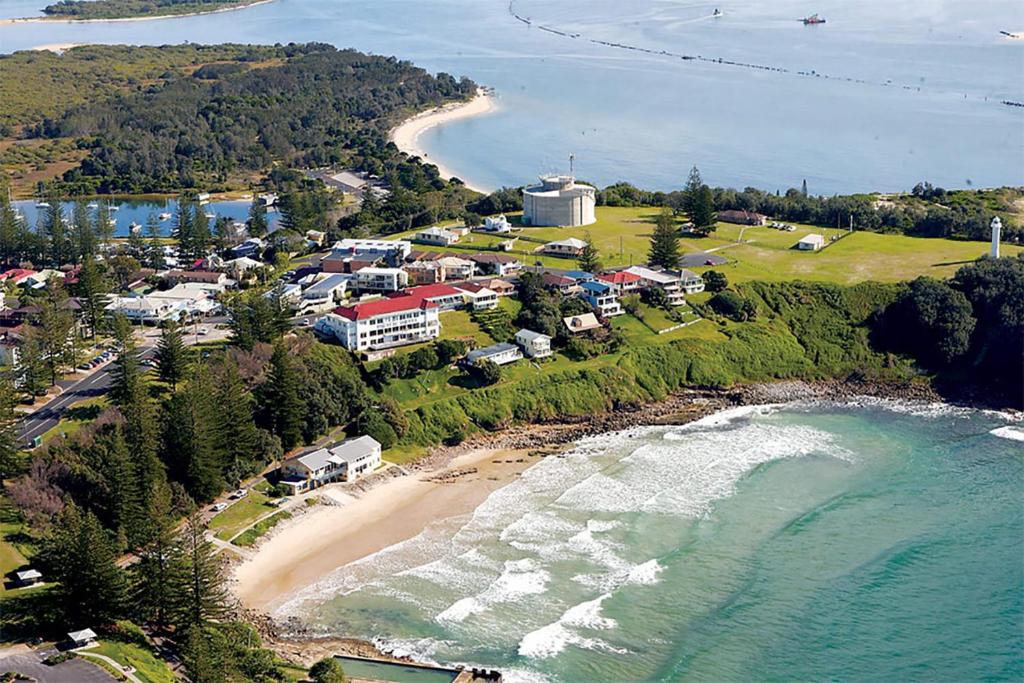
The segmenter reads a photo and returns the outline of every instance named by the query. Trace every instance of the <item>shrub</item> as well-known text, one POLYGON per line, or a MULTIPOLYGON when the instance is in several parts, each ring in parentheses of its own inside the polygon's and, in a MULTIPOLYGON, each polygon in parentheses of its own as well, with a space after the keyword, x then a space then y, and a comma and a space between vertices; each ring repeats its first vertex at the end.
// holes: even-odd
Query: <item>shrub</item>
POLYGON ((316 683, 346 683, 347 678, 341 665, 336 658, 329 657, 320 660, 313 665, 309 671, 310 678, 316 683))
POLYGON ((110 637, 119 641, 138 645, 148 648, 150 645, 149 640, 142 628, 130 621, 126 620, 119 620, 110 628, 109 633, 110 637))
POLYGON ((756 312, 756 308, 752 302, 744 298, 735 292, 726 290, 715 294, 708 302, 709 306, 718 314, 738 322, 742 322, 753 318, 756 312))
POLYGON ((712 292, 720 292, 728 288, 728 280, 725 274, 718 271, 711 270, 704 273, 703 278, 706 290, 712 292))

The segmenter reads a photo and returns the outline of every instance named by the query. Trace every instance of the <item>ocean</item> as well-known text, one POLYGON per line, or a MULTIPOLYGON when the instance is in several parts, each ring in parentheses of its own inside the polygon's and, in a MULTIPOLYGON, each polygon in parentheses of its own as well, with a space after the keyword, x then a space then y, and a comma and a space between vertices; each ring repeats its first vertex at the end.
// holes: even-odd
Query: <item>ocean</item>
POLYGON ((1024 426, 1003 415, 939 405, 907 404, 867 399, 855 404, 813 403, 735 409, 683 426, 647 427, 586 439, 565 457, 548 457, 491 496, 473 514, 434 524, 419 536, 334 572, 280 608, 276 616, 296 615, 322 633, 367 638, 422 659, 500 668, 510 681, 589 681, 1020 680, 1024 675, 1024 504, 1024 426))
MULTIPOLYGON (((568 170, 570 154, 574 154, 576 175, 601 186, 624 180, 652 189, 679 189, 695 164, 710 184, 784 191, 806 180, 811 194, 870 191, 906 191, 922 179, 949 188, 1024 184, 1024 110, 1000 102, 1024 102, 1024 40, 1011 40, 998 32, 1024 31, 1024 4, 1016 0, 920 0, 913 2, 822 0, 712 0, 582 0, 557 3, 529 0, 279 0, 236 12, 142 22, 0 24, 0 52, 64 43, 117 43, 138 44, 321 41, 409 60, 427 69, 467 76, 497 90, 497 112, 433 129, 420 138, 426 152, 478 187, 519 186, 543 173, 568 170), (799 19, 817 11, 828 23, 806 27, 799 19)), ((48 0, 0 0, 0 17, 25 16, 48 0)))

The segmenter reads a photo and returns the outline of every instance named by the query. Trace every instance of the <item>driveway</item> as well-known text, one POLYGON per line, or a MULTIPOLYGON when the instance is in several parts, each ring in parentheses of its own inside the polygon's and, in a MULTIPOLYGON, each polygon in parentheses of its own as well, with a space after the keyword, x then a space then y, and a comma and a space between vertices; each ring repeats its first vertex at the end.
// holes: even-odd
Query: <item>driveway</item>
POLYGON ((40 683, 108 683, 117 680, 100 667, 77 658, 54 666, 49 666, 42 663, 42 658, 54 651, 48 650, 40 652, 32 651, 4 656, 0 656, 0 671, 13 671, 33 677, 40 683))

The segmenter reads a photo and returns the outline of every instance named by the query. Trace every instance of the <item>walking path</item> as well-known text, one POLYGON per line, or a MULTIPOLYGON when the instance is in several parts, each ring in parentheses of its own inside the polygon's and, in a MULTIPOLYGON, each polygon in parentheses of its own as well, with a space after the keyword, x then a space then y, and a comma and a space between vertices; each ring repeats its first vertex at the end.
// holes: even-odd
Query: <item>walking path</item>
POLYGON ((134 683, 142 683, 144 682, 132 673, 128 671, 117 662, 111 658, 101 654, 90 652, 87 650, 80 649, 75 652, 84 657, 101 660, 110 665, 114 670, 119 672, 123 675, 130 681, 134 683))

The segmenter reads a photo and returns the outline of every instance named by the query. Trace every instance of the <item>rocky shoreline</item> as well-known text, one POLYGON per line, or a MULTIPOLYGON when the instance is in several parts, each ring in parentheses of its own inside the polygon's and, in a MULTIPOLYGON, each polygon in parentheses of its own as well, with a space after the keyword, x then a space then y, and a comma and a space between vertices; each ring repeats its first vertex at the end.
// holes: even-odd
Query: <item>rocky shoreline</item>
MULTIPOLYGON (((404 468, 392 467, 360 482, 356 488, 364 491, 391 477, 414 474, 435 474, 448 467, 456 457, 477 449, 533 449, 532 455, 542 457, 567 450, 578 440, 599 434, 649 425, 682 425, 732 407, 805 401, 849 401, 864 397, 932 403, 946 400, 926 382, 887 382, 868 380, 849 379, 813 381, 785 381, 745 385, 725 390, 703 389, 685 390, 656 403, 617 406, 614 412, 585 416, 570 421, 514 426, 499 432, 478 434, 455 446, 440 446, 404 468)), ((266 645, 285 658, 307 666, 325 656, 339 654, 380 658, 392 661, 414 661, 409 658, 384 651, 367 640, 319 635, 299 620, 292 618, 280 623, 266 614, 248 611, 241 615, 265 637, 266 645)))

